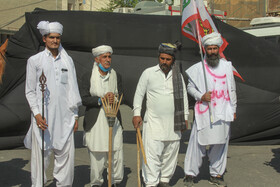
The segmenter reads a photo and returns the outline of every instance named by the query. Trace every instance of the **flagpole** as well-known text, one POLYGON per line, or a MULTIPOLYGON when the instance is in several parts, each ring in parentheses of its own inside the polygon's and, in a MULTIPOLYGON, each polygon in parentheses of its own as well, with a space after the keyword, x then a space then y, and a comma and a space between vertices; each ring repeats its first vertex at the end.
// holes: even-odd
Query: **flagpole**
MULTIPOLYGON (((208 92, 208 87, 207 83, 206 72, 205 68, 203 54, 202 49, 201 45, 202 47, 202 44, 200 36, 201 36, 200 33, 199 27, 198 24, 198 19, 194 20, 196 21, 197 37, 199 42, 200 53, 201 57, 201 61, 203 72, 205 85, 206 93, 208 92)), ((211 123, 213 122, 212 109, 210 101, 208 104, 209 108, 210 118, 211 123)))

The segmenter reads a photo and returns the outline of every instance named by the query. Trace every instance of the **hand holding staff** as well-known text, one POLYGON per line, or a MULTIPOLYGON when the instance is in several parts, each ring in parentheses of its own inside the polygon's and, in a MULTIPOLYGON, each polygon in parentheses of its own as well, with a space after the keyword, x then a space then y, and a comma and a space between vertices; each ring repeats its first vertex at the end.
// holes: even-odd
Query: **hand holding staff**
POLYGON ((137 138, 139 141, 140 146, 142 154, 144 161, 144 162, 147 166, 147 163, 145 153, 142 139, 141 135, 140 128, 142 124, 142 117, 140 116, 134 116, 132 122, 137 132, 137 138))
POLYGON ((39 128, 44 131, 45 130, 46 130, 48 126, 46 122, 46 119, 41 116, 41 114, 37 114, 35 117, 38 128, 39 128))
POLYGON ((134 116, 132 121, 134 126, 136 130, 136 134, 137 148, 137 167, 138 183, 138 187, 142 186, 141 185, 140 174, 140 149, 141 147, 142 156, 145 164, 147 165, 147 162, 144 149, 143 144, 142 138, 141 135, 140 128, 142 124, 142 120, 141 116, 134 116))
POLYGON ((141 150, 143 159, 145 164, 147 165, 147 162, 144 149, 142 140, 141 135, 140 129, 138 127, 136 130, 137 134, 136 132, 137 149, 137 171, 138 183, 138 187, 141 187, 140 171, 140 148, 141 150))

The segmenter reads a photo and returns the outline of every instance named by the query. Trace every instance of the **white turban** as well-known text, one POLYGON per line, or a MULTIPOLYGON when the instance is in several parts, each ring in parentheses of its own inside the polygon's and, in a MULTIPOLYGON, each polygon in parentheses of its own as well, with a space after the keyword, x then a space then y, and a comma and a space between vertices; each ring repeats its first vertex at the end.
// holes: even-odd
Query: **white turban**
POLYGON ((43 36, 50 33, 57 33, 61 35, 62 35, 63 31, 63 25, 62 25, 58 22, 53 22, 49 23, 48 21, 40 21, 37 26, 37 30, 38 28, 40 32, 42 36, 43 36))
POLYGON ((112 55, 113 53, 113 51, 111 46, 106 45, 103 45, 99 46, 95 48, 92 49, 92 53, 94 57, 97 57, 102 54, 110 52, 112 55))
POLYGON ((221 37, 220 33, 214 32, 212 33, 207 35, 202 38, 202 42, 203 46, 216 45, 220 47, 223 43, 222 37, 221 37))

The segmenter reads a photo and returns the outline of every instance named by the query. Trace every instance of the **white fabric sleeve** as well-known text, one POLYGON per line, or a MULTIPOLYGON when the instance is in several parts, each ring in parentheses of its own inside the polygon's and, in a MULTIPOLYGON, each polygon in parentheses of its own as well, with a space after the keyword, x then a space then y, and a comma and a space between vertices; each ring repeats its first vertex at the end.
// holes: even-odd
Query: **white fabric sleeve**
POLYGON ((185 120, 188 120, 189 111, 188 108, 189 107, 188 104, 188 99, 186 87, 183 76, 181 75, 183 85, 183 89, 184 103, 184 112, 185 120))
POLYGON ((68 55, 64 49, 62 54, 63 54, 62 58, 68 59, 68 64, 67 62, 65 63, 70 65, 68 67, 70 71, 70 67, 71 69, 71 70, 69 74, 69 82, 70 80, 69 87, 68 99, 70 110, 71 110, 75 113, 79 106, 83 104, 82 103, 79 91, 77 80, 76 72, 75 68, 74 63, 71 57, 69 56, 68 55))
POLYGON ((236 87, 236 85, 233 73, 231 73, 231 89, 230 89, 232 97, 231 98, 231 102, 233 106, 232 107, 233 112, 236 113, 237 103, 236 87))
POLYGON ((195 85, 193 81, 189 78, 188 80, 187 91, 191 96, 195 98, 196 101, 200 101, 203 95, 201 92, 199 92, 195 85))
POLYGON ((144 71, 141 76, 137 85, 137 86, 134 97, 133 106, 133 110, 134 116, 140 116, 141 114, 142 105, 143 99, 146 93, 148 80, 148 75, 147 71, 144 71))
POLYGON ((31 111, 32 111, 34 116, 35 116, 40 113, 38 104, 37 103, 37 93, 36 95, 37 82, 36 77, 37 79, 36 73, 36 69, 35 62, 31 60, 33 59, 28 59, 26 73, 26 80, 25 91, 26 97, 30 107, 31 111))

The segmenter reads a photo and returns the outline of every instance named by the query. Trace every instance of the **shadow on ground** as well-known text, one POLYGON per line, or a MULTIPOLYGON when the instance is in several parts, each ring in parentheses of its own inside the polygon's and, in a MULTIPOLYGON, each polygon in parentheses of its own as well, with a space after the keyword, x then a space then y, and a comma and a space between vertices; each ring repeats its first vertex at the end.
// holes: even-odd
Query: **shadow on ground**
POLYGON ((0 168, 1 174, 0 181, 1 187, 8 187, 12 186, 19 185, 22 187, 30 187, 31 185, 30 174, 31 173, 22 169, 29 161, 30 160, 24 160, 21 158, 17 158, 8 161, 2 162, 0 162, 0 168))
MULTIPOLYGON (((120 187, 126 187, 126 186, 128 180, 128 176, 131 172, 131 169, 127 167, 125 167, 124 170, 124 177, 121 183, 120 182, 120 187)), ((107 172, 108 171, 104 170, 103 175, 104 182, 102 186, 100 187, 108 187, 107 172)))
MULTIPOLYGON (((75 167, 75 172, 74 176, 75 176, 73 184, 73 187, 84 187, 85 185, 90 183, 90 167, 87 165, 81 165, 75 167)), ((123 180, 120 185, 121 187, 125 187, 127 183, 128 179, 128 175, 131 173, 131 169, 127 167, 125 167, 124 170, 124 176, 123 180)), ((108 187, 107 173, 106 169, 105 169, 102 175, 103 175, 104 182, 102 186, 100 187, 108 187)), ((47 187, 56 187, 55 182, 55 180, 54 179, 51 183, 46 186, 47 187)))
POLYGON ((74 133, 75 145, 75 149, 80 148, 84 148, 85 146, 83 144, 83 138, 84 132, 82 131, 77 131, 74 133))
POLYGON ((276 149, 272 149, 271 151, 273 152, 274 159, 273 157, 270 162, 266 162, 264 163, 265 165, 273 167, 279 174, 280 172, 280 163, 279 165, 280 161, 280 148, 276 149))

